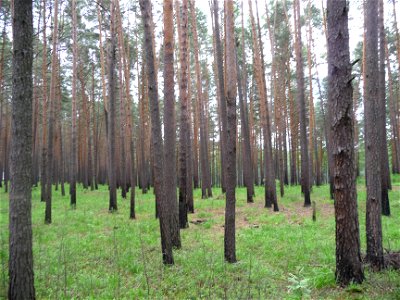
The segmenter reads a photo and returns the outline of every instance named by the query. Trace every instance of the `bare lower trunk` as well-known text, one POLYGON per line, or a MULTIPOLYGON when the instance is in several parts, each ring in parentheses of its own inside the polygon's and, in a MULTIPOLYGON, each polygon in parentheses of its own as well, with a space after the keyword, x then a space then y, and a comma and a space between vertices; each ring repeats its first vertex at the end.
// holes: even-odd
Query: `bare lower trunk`
POLYGON ((378 114, 377 116, 379 137, 380 141, 378 142, 379 146, 380 156, 381 180, 381 190, 382 210, 382 214, 388 216, 390 215, 390 206, 388 192, 389 188, 391 188, 390 183, 390 174, 388 152, 386 126, 386 89, 385 72, 386 74, 385 65, 385 38, 384 17, 383 0, 379 0, 379 17, 378 21, 379 31, 379 74, 378 78, 379 82, 378 108, 377 106, 378 114))
POLYGON ((236 70, 234 27, 233 0, 226 0, 225 13, 226 30, 225 34, 226 56, 226 84, 227 82, 225 99, 227 104, 227 116, 226 163, 226 203, 225 216, 224 239, 224 252, 225 260, 231 263, 236 262, 235 223, 235 208, 236 200, 235 196, 236 178, 236 88, 237 79, 236 70))
POLYGON ((341 285, 347 285, 353 282, 361 283, 364 278, 361 260, 357 203, 356 178, 354 159, 353 130, 353 125, 351 69, 349 49, 348 16, 347 17, 348 7, 346 1, 328 0, 328 79, 329 85, 328 90, 329 114, 333 116, 330 126, 331 132, 334 165, 335 191, 336 248, 336 280, 341 285))
POLYGON ((365 93, 364 97, 365 117, 365 148, 366 170, 367 200, 366 220, 367 250, 367 258, 374 270, 379 270, 384 267, 382 241, 381 208, 381 182, 380 157, 379 146, 376 142, 378 139, 377 117, 378 103, 378 20, 377 12, 378 8, 378 0, 369 0, 366 4, 365 24, 366 30, 366 40, 365 55, 366 59, 365 68, 365 93))
POLYGON ((71 145, 71 150, 70 173, 70 203, 73 208, 77 207, 76 206, 76 184, 77 162, 77 132, 76 123, 77 106, 76 101, 77 103, 76 87, 77 89, 77 62, 78 58, 77 31, 77 27, 76 4, 75 0, 72 0, 72 13, 73 49, 73 68, 72 91, 72 116, 71 145))
POLYGON ((161 242, 163 261, 164 264, 174 264, 174 261, 172 251, 172 246, 170 230, 170 212, 164 195, 163 178, 164 173, 163 156, 163 147, 158 99, 158 94, 155 67, 154 51, 152 35, 151 8, 151 4, 149 0, 139 0, 144 28, 146 60, 148 83, 148 88, 150 103, 152 128, 152 147, 154 163, 154 186, 156 195, 156 199, 159 209, 158 208, 160 226, 161 242))
POLYGON ((180 168, 179 173, 179 224, 180 228, 188 228, 188 219, 187 215, 188 209, 187 197, 188 193, 188 186, 187 182, 192 179, 187 176, 187 169, 191 162, 188 158, 188 139, 190 127, 188 127, 188 110, 190 109, 188 101, 188 81, 187 77, 188 69, 187 44, 188 40, 187 36, 188 14, 187 0, 184 0, 181 9, 181 11, 177 10, 178 18, 178 27, 180 55, 180 80, 179 87, 180 109, 180 116, 179 157, 179 164, 180 168))
POLYGON ((164 135, 165 139, 164 152, 164 191, 168 208, 170 211, 170 228, 172 245, 177 248, 181 248, 181 242, 178 218, 178 211, 176 189, 176 157, 175 150, 176 136, 175 113, 174 73, 174 62, 173 7, 172 0, 165 0, 163 9, 164 15, 164 135))
POLYGON ((301 175, 302 191, 304 195, 304 206, 311 206, 310 193, 309 158, 307 138, 306 110, 305 106, 304 85, 304 76, 303 65, 302 52, 300 12, 300 0, 297 0, 295 7, 295 18, 296 44, 295 48, 296 56, 296 68, 297 90, 297 100, 299 109, 300 131, 301 157, 301 175))
POLYGON ((13 15, 13 55, 12 120, 11 129, 12 133, 11 152, 11 186, 9 198, 9 281, 8 299, 35 299, 33 264, 32 243, 31 198, 32 136, 32 67, 33 55, 32 50, 33 30, 32 1, 15 0, 13 15))
POLYGON ((108 128, 107 132, 108 142, 108 173, 109 195, 109 211, 111 212, 117 210, 117 203, 116 180, 117 182, 116 173, 116 138, 115 125, 116 113, 115 76, 116 48, 116 44, 115 13, 115 9, 114 4, 112 0, 110 9, 111 11, 111 33, 109 49, 108 66, 109 77, 108 80, 108 99, 109 105, 107 109, 107 122, 108 128))

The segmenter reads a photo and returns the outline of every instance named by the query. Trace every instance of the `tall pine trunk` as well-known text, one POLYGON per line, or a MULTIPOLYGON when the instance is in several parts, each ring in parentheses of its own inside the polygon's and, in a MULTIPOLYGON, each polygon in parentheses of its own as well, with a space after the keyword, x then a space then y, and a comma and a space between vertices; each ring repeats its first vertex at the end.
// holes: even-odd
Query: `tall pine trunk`
POLYGON ((41 201, 46 201, 46 185, 47 181, 46 177, 47 173, 46 169, 47 165, 47 123, 48 119, 47 112, 48 108, 47 89, 47 42, 46 27, 47 29, 46 20, 46 0, 43 0, 43 24, 42 35, 43 39, 42 68, 42 126, 42 136, 41 167, 41 201))
POLYGON ((188 139, 190 127, 188 127, 189 120, 188 119, 188 110, 190 109, 188 99, 188 61, 189 63, 187 47, 188 38, 187 34, 188 20, 188 13, 187 0, 183 0, 181 11, 177 10, 176 12, 178 16, 178 32, 180 63, 180 80, 179 87, 180 109, 180 125, 179 148, 179 224, 180 228, 188 228, 188 216, 187 218, 188 209, 187 196, 189 192, 187 182, 192 179, 187 176, 188 165, 192 163, 188 159, 188 143, 190 140, 188 139))
POLYGON ((304 206, 311 206, 310 193, 310 183, 309 160, 307 137, 306 111, 304 91, 304 72, 303 67, 302 48, 301 33, 300 10, 300 0, 296 0, 294 17, 295 15, 295 31, 296 43, 295 47, 296 65, 297 94, 297 99, 299 111, 300 129, 301 158, 301 175, 302 191, 304 194, 304 206))
MULTIPOLYGON (((251 25, 252 25, 252 31, 254 63, 254 75, 256 80, 258 95, 259 93, 261 116, 261 129, 263 136, 263 150, 264 158, 260 160, 261 178, 264 182, 265 192, 265 207, 269 207, 274 206, 274 212, 279 210, 277 201, 275 179, 275 174, 272 148, 271 129, 271 125, 266 90, 265 81, 263 78, 262 54, 255 25, 251 2, 249 1, 251 25), (265 171, 265 180, 263 177, 265 171)), ((261 133, 260 135, 260 141, 261 139, 261 133)))
POLYGON ((35 299, 32 245, 31 195, 32 143, 32 71, 33 53, 32 49, 33 33, 32 1, 14 0, 13 10, 13 26, 12 95, 12 118, 11 129, 12 133, 10 166, 11 170, 11 187, 9 197, 9 282, 8 299, 35 299))
POLYGON ((227 105, 227 128, 226 151, 226 196, 225 221, 224 232, 224 256, 226 261, 232 263, 236 262, 235 223, 235 207, 236 201, 235 197, 236 177, 236 108, 237 84, 235 46, 234 25, 233 0, 226 0, 225 5, 225 33, 226 59, 225 63, 226 67, 226 91, 225 98, 227 105))
POLYGON ((378 20, 379 32, 379 74, 378 79, 379 83, 378 98, 378 104, 377 108, 378 114, 377 116, 379 137, 379 143, 378 141, 380 156, 381 180, 382 214, 388 216, 390 215, 390 207, 388 191, 391 187, 388 151, 387 143, 386 122, 386 86, 385 75, 386 71, 385 66, 385 39, 384 16, 383 0, 379 0, 379 16, 378 20))
POLYGON ((227 121, 226 104, 224 100, 225 94, 224 70, 223 61, 223 56, 220 31, 219 16, 218 0, 214 0, 213 3, 214 31, 215 45, 215 53, 217 61, 218 88, 219 100, 219 105, 221 128, 220 144, 221 152, 221 184, 222 192, 225 192, 225 172, 224 168, 226 155, 226 143, 227 121))
POLYGON ((117 210, 117 189, 116 162, 117 164, 116 155, 116 132, 115 128, 116 110, 116 76, 115 72, 116 56, 116 44, 115 11, 114 0, 112 0, 110 6, 111 13, 110 24, 111 34, 108 55, 108 70, 109 74, 108 83, 108 97, 107 120, 108 156, 108 173, 109 195, 109 211, 111 212, 117 210))
POLYGON ((173 4, 172 0, 165 0, 163 8, 164 16, 164 137, 165 141, 164 150, 164 192, 167 204, 170 211, 170 228, 172 245, 177 248, 181 248, 181 243, 178 218, 178 211, 176 189, 176 155, 175 151, 176 137, 175 112, 174 73, 174 44, 173 9, 173 4))
POLYGON ((58 73, 57 68, 58 64, 57 60, 58 26, 58 0, 55 0, 54 5, 53 35, 52 42, 52 58, 51 75, 52 73, 50 88, 49 106, 48 129, 47 161, 46 176, 47 181, 46 184, 46 200, 45 219, 45 223, 50 224, 52 221, 51 213, 52 195, 52 189, 53 173, 52 175, 53 165, 54 151, 53 147, 54 137, 55 132, 54 129, 55 119, 56 97, 56 85, 58 82, 58 73))
POLYGON ((204 94, 202 88, 202 76, 200 67, 199 54, 199 47, 197 29, 196 18, 194 1, 189 1, 190 3, 191 23, 192 27, 194 55, 195 63, 196 82, 197 92, 197 106, 199 114, 200 128, 200 162, 202 181, 201 179, 202 198, 212 197, 211 179, 208 150, 208 138, 206 124, 207 124, 204 111, 204 101, 205 103, 204 94))
POLYGON ((154 185, 158 209, 160 226, 161 242, 163 261, 164 264, 174 264, 174 263, 170 230, 170 213, 164 193, 164 186, 163 177, 164 173, 163 154, 163 147, 158 98, 158 93, 156 76, 153 39, 152 35, 151 4, 150 0, 139 0, 144 28, 144 42, 146 57, 146 62, 148 82, 148 89, 150 104, 152 129, 152 141, 154 180, 154 185))
POLYGON ((73 63, 72 90, 72 103, 71 116, 72 120, 71 141, 71 148, 70 171, 70 203, 73 208, 77 207, 76 206, 76 184, 77 162, 77 123, 77 90, 77 62, 78 58, 77 31, 77 21, 76 0, 72 0, 72 25, 73 47, 73 63))
POLYGON ((378 270, 382 269, 384 265, 382 242, 381 203, 381 181, 380 158, 379 146, 376 141, 379 139, 378 134, 377 121, 378 99, 379 95, 378 76, 378 0, 368 0, 366 3, 366 12, 364 21, 366 31, 365 62, 365 96, 364 94, 365 137, 366 183, 367 187, 366 222, 367 250, 367 260, 370 262, 373 269, 378 270))
POLYGON ((351 70, 349 47, 348 16, 347 0, 328 0, 327 28, 328 32, 328 91, 329 113, 332 117, 330 126, 332 143, 334 168, 335 188, 334 196, 335 200, 336 242, 336 280, 341 285, 347 285, 353 282, 360 283, 364 280, 360 250, 360 241, 357 204, 356 177, 354 160, 353 127, 354 123, 353 114, 351 70))

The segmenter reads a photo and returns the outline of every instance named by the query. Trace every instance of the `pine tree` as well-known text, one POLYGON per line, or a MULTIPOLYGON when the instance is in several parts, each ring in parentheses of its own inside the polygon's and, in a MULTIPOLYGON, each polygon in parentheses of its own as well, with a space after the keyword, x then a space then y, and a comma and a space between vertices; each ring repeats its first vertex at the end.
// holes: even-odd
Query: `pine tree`
POLYGON ((12 70, 12 121, 11 128, 12 134, 10 167, 11 171, 11 186, 9 198, 9 285, 8 299, 35 299, 33 264, 32 241, 31 196, 32 144, 32 96, 33 28, 32 1, 15 0, 13 7, 13 51, 12 70))

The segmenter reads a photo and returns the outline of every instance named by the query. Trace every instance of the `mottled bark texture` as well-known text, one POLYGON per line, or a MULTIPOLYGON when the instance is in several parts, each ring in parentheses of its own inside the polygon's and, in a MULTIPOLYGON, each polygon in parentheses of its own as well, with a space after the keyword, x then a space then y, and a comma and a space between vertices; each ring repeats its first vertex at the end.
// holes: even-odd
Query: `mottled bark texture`
MULTIPOLYGON (((243 152, 242 158, 243 162, 243 170, 244 184, 247 190, 247 202, 250 203, 254 202, 253 198, 254 192, 254 175, 252 165, 252 159, 251 155, 252 153, 250 135, 248 112, 247 103, 247 93, 246 70, 246 63, 245 42, 244 29, 243 6, 242 2, 241 11, 241 23, 242 21, 241 33, 242 41, 241 39, 242 60, 240 66, 238 59, 236 63, 237 67, 238 89, 240 108, 241 130, 242 134, 243 152)), ((238 57, 238 54, 235 55, 238 57)))
POLYGON ((226 151, 226 174, 225 172, 226 194, 225 225, 224 230, 224 255, 226 261, 232 263, 236 262, 235 224, 235 205, 236 201, 235 197, 236 177, 236 103, 237 89, 236 82, 237 82, 236 67, 234 25, 233 0, 226 0, 225 5, 225 10, 226 30, 225 34, 226 56, 226 92, 225 99, 227 106, 227 128, 226 151))
POLYGON ((76 184, 77 162, 77 90, 77 63, 78 57, 77 34, 77 22, 76 1, 72 0, 72 25, 73 47, 73 63, 72 90, 72 106, 71 111, 72 124, 71 135, 71 155, 70 178, 70 203, 73 208, 77 207, 76 206, 76 184))
POLYGON ((222 50, 220 30, 218 0, 214 0, 213 6, 214 24, 215 48, 216 56, 217 60, 218 90, 220 102, 219 104, 221 127, 221 138, 220 142, 221 152, 221 187, 223 192, 225 192, 225 173, 224 169, 226 152, 225 148, 226 148, 227 117, 226 110, 226 104, 224 100, 225 90, 224 73, 223 58, 223 54, 222 50))
POLYGON ((296 66, 297 95, 297 99, 299 111, 300 129, 301 160, 301 179, 302 191, 304 195, 304 206, 311 206, 310 193, 310 183, 309 160, 308 150, 307 133, 306 114, 305 97, 304 93, 305 89, 304 80, 304 73, 302 51, 301 26, 300 13, 300 0, 296 0, 295 9, 295 32, 296 42, 295 46, 296 66))
POLYGON ((163 157, 163 147, 160 118, 158 93, 155 66, 154 48, 152 34, 153 31, 151 17, 151 4, 150 0, 139 0, 144 28, 144 44, 146 57, 146 61, 148 84, 148 91, 150 104, 151 116, 152 145, 153 157, 154 185, 159 216, 163 264, 174 264, 170 231, 170 213, 165 199, 163 181, 164 170, 163 157))
POLYGON ((177 11, 178 17, 178 22, 179 46, 180 50, 179 54, 180 66, 180 80, 179 87, 180 109, 180 122, 179 151, 179 224, 180 228, 188 228, 188 204, 187 197, 189 193, 188 188, 188 181, 192 179, 187 176, 188 167, 191 162, 189 159, 188 147, 190 130, 188 116, 189 105, 188 100, 188 55, 187 51, 188 37, 187 33, 188 21, 188 5, 187 0, 183 0, 182 5, 181 12, 177 11))
POLYGON ((109 75, 108 82, 108 107, 106 111, 107 113, 107 123, 108 131, 107 129, 108 147, 108 173, 109 195, 109 211, 112 212, 117 210, 117 197, 116 186, 117 182, 116 165, 116 132, 115 128, 116 112, 116 76, 115 72, 116 56, 116 41, 115 14, 114 2, 112 0, 110 6, 111 15, 110 22, 111 32, 108 56, 108 71, 109 75))
POLYGON ((49 107, 48 126, 47 155, 46 178, 46 188, 45 199, 46 203, 45 212, 45 223, 49 225, 52 221, 52 213, 51 209, 52 205, 52 184, 54 179, 53 172, 54 166, 53 168, 54 151, 53 146, 55 131, 55 125, 56 87, 57 82, 58 78, 57 72, 57 58, 58 54, 57 50, 58 36, 58 0, 54 0, 54 22, 52 47, 51 74, 52 74, 50 88, 49 107))
MULTIPOLYGON (((270 207, 274 204, 274 211, 279 211, 276 194, 275 175, 274 163, 272 149, 271 126, 267 97, 267 91, 263 74, 262 59, 261 61, 262 54, 259 43, 254 17, 253 15, 251 1, 249 1, 249 7, 252 30, 253 48, 254 70, 257 87, 257 91, 260 98, 261 129, 264 137, 263 142, 263 147, 264 159, 260 162, 262 178, 265 170, 264 188, 265 186, 265 207, 270 207)), ((261 134, 260 139, 261 141, 261 134)))
POLYGON ((367 259, 370 263, 373 269, 378 270, 382 269, 384 265, 382 242, 381 207, 381 177, 379 144, 378 129, 377 125, 378 97, 378 16, 378 0, 366 0, 366 13, 364 17, 366 31, 365 60, 365 93, 364 97, 365 135, 365 141, 366 181, 367 188, 366 221, 367 253, 367 259))
POLYGON ((176 189, 176 165, 175 145, 176 141, 175 110, 174 76, 174 49, 173 6, 172 0, 164 0, 164 4, 163 8, 164 14, 164 135, 165 139, 164 152, 164 188, 167 204, 171 212, 170 225, 171 231, 171 238, 173 246, 179 248, 181 247, 181 243, 178 219, 178 211, 176 189))
POLYGON ((202 74, 200 66, 200 62, 199 53, 200 51, 198 38, 195 9, 195 2, 189 0, 190 5, 191 21, 191 26, 193 38, 193 50, 195 65, 196 82, 197 94, 197 109, 199 114, 200 128, 200 155, 201 177, 201 182, 202 198, 204 199, 212 196, 210 163, 209 165, 208 140, 207 119, 204 110, 205 110, 204 106, 205 99, 202 86, 202 74))
POLYGON ((13 71, 12 78, 12 113, 11 130, 12 134, 11 147, 11 159, 10 164, 11 182, 9 210, 9 282, 8 299, 35 299, 32 245, 31 200, 32 138, 32 71, 33 53, 32 49, 33 33, 32 1, 14 0, 14 9, 12 22, 13 30, 13 54, 12 67, 13 71))
POLYGON ((378 21, 379 31, 379 78, 378 76, 379 83, 378 108, 377 106, 378 112, 377 121, 378 121, 379 143, 381 176, 381 186, 382 214, 388 216, 390 215, 390 207, 388 191, 390 187, 390 174, 387 142, 386 119, 386 88, 385 75, 386 71, 385 66, 385 39, 384 16, 384 9, 383 0, 379 0, 379 17, 378 21))
POLYGON ((327 28, 328 40, 328 96, 330 120, 330 134, 333 153, 334 192, 335 206, 336 236, 336 280, 341 285, 347 285, 352 282, 361 283, 364 277, 361 260, 356 185, 356 176, 354 160, 353 128, 354 124, 353 115, 351 68, 349 49, 348 14, 348 5, 346 0, 328 0, 327 28))

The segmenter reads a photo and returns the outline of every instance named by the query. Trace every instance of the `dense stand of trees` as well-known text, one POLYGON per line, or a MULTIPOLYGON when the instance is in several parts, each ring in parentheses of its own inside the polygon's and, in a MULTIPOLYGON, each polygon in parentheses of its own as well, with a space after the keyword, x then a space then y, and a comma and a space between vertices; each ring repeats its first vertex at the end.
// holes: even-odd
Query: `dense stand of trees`
MULTIPOLYGON (((355 53, 355 62, 350 62, 347 1, 327 0, 327 11, 311 1, 265 2, 265 12, 259 12, 261 5, 248 0, 248 16, 244 16, 243 5, 231 0, 209 2, 212 32, 208 32, 206 17, 194 1, 164 0, 162 13, 156 12, 150 0, 128 3, 111 0, 87 6, 85 0, 73 0, 65 2, 43 0, 34 2, 16 0, 0 2, 2 33, 0 55, 0 184, 7 193, 10 180, 10 242, 15 238, 16 218, 26 223, 24 243, 31 243, 30 214, 30 185, 41 186, 41 198, 45 203, 45 223, 52 223, 52 192, 65 193, 64 183, 68 183, 71 207, 79 209, 79 185, 86 189, 97 190, 99 183, 109 186, 109 211, 117 211, 118 188, 125 199, 130 190, 130 218, 135 220, 135 184, 146 194, 153 186, 156 200, 156 215, 159 219, 164 264, 174 264, 173 247, 181 248, 180 230, 188 227, 188 213, 194 213, 193 188, 201 188, 202 198, 212 197, 212 187, 219 187, 226 194, 225 229, 225 260, 235 263, 235 186, 247 187, 247 202, 254 202, 254 185, 264 185, 264 207, 279 211, 276 184, 278 179, 280 196, 284 197, 285 185, 301 184, 305 207, 311 205, 312 186, 328 182, 331 187, 331 197, 335 200, 337 249, 337 281, 343 284, 363 281, 355 184, 356 176, 365 174, 367 191, 367 259, 376 270, 384 268, 381 215, 390 216, 390 171, 400 174, 400 93, 398 81, 400 73, 400 45, 395 2, 391 8, 382 0, 367 0, 364 5, 365 25, 364 40, 355 53), (328 49, 328 85, 323 80, 319 64, 322 59, 313 39, 319 33, 326 38, 328 49), (384 6, 392 11, 393 20, 384 20, 384 6), (154 13, 163 15, 163 25, 156 24, 154 13), (37 24, 33 28, 31 11, 37 24), (10 23, 13 27, 13 37, 9 33, 10 23), (364 119, 359 113, 362 104, 364 119), (11 65, 10 52, 15 56, 11 65)), ((14 276, 13 262, 18 268, 18 249, 10 246, 10 293, 18 293, 19 278, 14 276)), ((23 284, 32 284, 33 278, 28 271, 23 284)), ((27 266, 33 258, 28 255, 27 266)))

